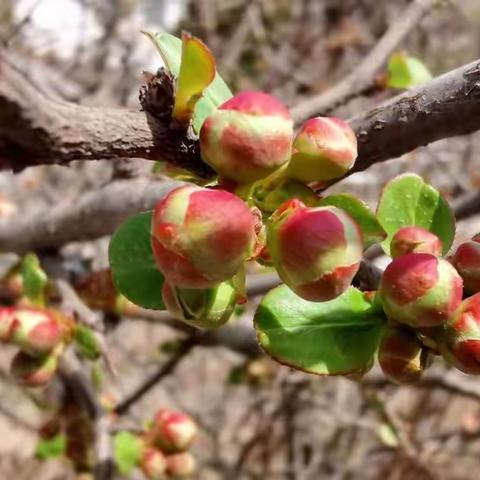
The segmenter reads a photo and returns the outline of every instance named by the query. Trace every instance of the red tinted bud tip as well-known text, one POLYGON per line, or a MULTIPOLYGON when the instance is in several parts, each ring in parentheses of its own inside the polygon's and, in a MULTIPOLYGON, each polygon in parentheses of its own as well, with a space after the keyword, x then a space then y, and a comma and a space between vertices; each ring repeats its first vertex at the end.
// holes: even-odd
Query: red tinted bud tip
POLYGON ((410 253, 394 259, 388 266, 383 274, 378 292, 385 312, 389 318, 414 327, 430 327, 440 325, 445 322, 460 304, 463 292, 462 280, 454 268, 445 260, 430 254, 418 253, 410 253))
POLYGON ((451 262, 457 270, 461 277, 463 278, 465 291, 471 294, 480 292, 480 234, 478 234, 470 240, 460 245, 451 259, 451 262))
POLYGON ((445 359, 464 373, 478 375, 480 374, 480 292, 464 300, 456 311, 448 321, 438 339, 440 350, 445 359))
POLYGON ((312 301, 325 301, 334 299, 347 289, 359 267, 363 250, 363 238, 361 230, 353 219, 341 209, 330 206, 326 207, 308 208, 291 201, 279 208, 271 217, 267 231, 267 243, 272 261, 281 279, 302 298, 312 301))
POLYGON ((431 232, 420 227, 404 227, 397 231, 397 232, 392 239, 390 246, 390 252, 392 257, 395 258, 410 253, 428 253, 437 256, 442 256, 442 244, 439 238, 431 232))
POLYGON ((167 466, 165 457, 163 453, 159 450, 151 447, 147 447, 144 451, 142 459, 140 463, 140 467, 145 476, 150 480, 165 480, 166 465, 167 466))
POLYGON ((152 219, 151 234, 152 248, 157 266, 169 283, 184 288, 204 288, 211 287, 231 278, 238 272, 244 261, 254 253, 257 240, 257 220, 248 207, 240 198, 228 192, 192 186, 183 186, 172 191, 156 205, 152 219))
POLYGON ((265 93, 248 91, 239 93, 219 107, 214 113, 205 120, 200 132, 200 140, 201 154, 204 161, 212 166, 221 176, 241 184, 253 182, 267 176, 289 160, 291 153, 291 149, 293 134, 293 122, 287 109, 275 98, 265 93))
POLYGON ((344 176, 352 167, 357 156, 357 140, 355 134, 348 124, 342 120, 334 117, 318 117, 311 119, 304 123, 294 140, 292 157, 288 167, 288 175, 293 178, 306 183, 324 183, 344 176))
POLYGON ((419 379, 425 368, 428 354, 426 350, 416 336, 414 332, 401 328, 392 327, 386 330, 381 342, 378 355, 379 364, 384 374, 397 383, 410 383, 419 379))
POLYGON ((18 352, 14 357, 10 368, 10 372, 13 378, 21 385, 29 387, 44 387, 52 380, 57 370, 58 364, 58 357, 55 355, 50 355, 42 358, 36 357, 32 357, 23 352, 18 352))
POLYGON ((168 410, 159 410, 155 416, 151 429, 149 433, 149 437, 156 446, 166 452, 174 453, 184 451, 188 449, 194 440, 197 434, 197 428, 196 424, 191 417, 185 414, 168 410))
POLYGON ((191 478, 195 472, 196 468, 196 463, 194 458, 191 454, 187 452, 172 454, 166 456, 167 469, 167 473, 171 479, 180 480, 191 478))

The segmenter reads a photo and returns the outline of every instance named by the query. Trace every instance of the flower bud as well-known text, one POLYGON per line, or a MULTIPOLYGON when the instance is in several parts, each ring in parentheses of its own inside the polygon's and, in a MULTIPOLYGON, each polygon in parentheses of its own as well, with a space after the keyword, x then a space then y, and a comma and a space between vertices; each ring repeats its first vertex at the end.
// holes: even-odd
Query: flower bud
POLYGON ((0 338, 5 341, 11 341, 17 345, 21 350, 33 356, 38 355, 43 355, 52 351, 62 340, 65 332, 59 320, 53 311, 41 308, 21 307, 16 308, 4 308, 0 309, 0 338))
POLYGON ((270 218, 267 233, 267 244, 274 265, 281 279, 299 296, 309 301, 326 301, 334 299, 347 289, 359 268, 363 249, 363 238, 361 230, 353 219, 343 210, 332 206, 308 208, 296 199, 283 204, 270 218))
POLYGON ((442 324, 455 310, 461 302, 463 290, 461 278, 453 267, 445 260, 430 254, 420 253, 410 253, 394 259, 388 266, 383 274, 378 292, 382 302, 383 308, 388 317, 401 323, 407 324, 413 327, 430 327, 442 324))
POLYGON ((170 478, 177 480, 180 480, 189 478, 195 473, 196 467, 196 463, 194 458, 191 454, 186 452, 167 455, 166 460, 167 467, 166 471, 170 478))
POLYGON ((461 244, 451 258, 451 262, 457 270, 461 277, 463 278, 465 291, 470 294, 480 292, 480 234, 477 234, 470 240, 461 244))
POLYGON ((156 204, 152 220, 152 248, 157 266, 170 284, 185 288, 206 288, 214 286, 234 276, 247 258, 253 254, 256 246, 257 219, 242 200, 229 192, 192 186, 183 186, 172 191, 156 204))
POLYGON ((253 182, 267 176, 289 160, 293 135, 293 122, 287 109, 275 98, 265 93, 248 91, 237 94, 222 105, 210 116, 205 121, 200 132, 200 141, 201 153, 203 160, 214 168, 221 176, 241 184, 253 182))
POLYGON ((292 157, 288 167, 288 175, 293 178, 306 183, 318 182, 323 183, 344 176, 352 167, 357 156, 357 140, 355 134, 349 125, 342 120, 334 117, 319 117, 310 119, 304 123, 294 140, 292 157))
POLYGON ((168 310, 175 318, 183 321, 192 326, 200 328, 216 328, 222 326, 228 321, 232 314, 237 301, 237 293, 235 288, 231 281, 220 283, 218 286, 206 289, 186 289, 173 286, 165 282, 162 288, 162 295, 164 303, 168 310))
POLYGON ((144 451, 140 464, 140 467, 145 476, 150 480, 162 480, 165 478, 166 468, 167 467, 166 460, 164 454, 160 450, 151 447, 147 447, 144 451))
POLYGON ((166 452, 172 453, 185 451, 189 448, 196 436, 197 432, 197 427, 192 418, 185 414, 168 410, 161 410, 156 413, 152 426, 147 436, 154 445, 166 452))
POLYGON ((414 332, 403 328, 395 327, 391 327, 387 329, 382 338, 379 349, 378 358, 380 366, 384 374, 397 383, 410 383, 419 379, 426 366, 428 351, 424 348, 414 332))
POLYGON ((478 293, 464 300, 459 307, 446 323, 442 332, 438 337, 438 341, 441 353, 446 360, 464 373, 471 374, 480 375, 480 293, 478 293))
POLYGON ((13 378, 21 385, 31 387, 42 387, 47 385, 52 379, 57 371, 58 363, 58 356, 53 354, 43 357, 33 357, 21 351, 20 350, 13 358, 10 369, 10 372, 13 378))
POLYGON ((410 253, 428 253, 437 256, 442 256, 442 244, 439 238, 429 231, 417 226, 412 226, 410 227, 404 227, 398 230, 391 240, 390 249, 391 256, 394 258, 410 253))

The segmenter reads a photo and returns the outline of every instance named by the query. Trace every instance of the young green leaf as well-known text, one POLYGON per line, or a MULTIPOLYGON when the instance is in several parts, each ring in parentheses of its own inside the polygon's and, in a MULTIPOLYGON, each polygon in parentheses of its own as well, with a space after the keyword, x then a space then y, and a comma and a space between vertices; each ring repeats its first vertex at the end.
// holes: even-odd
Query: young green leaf
MULTIPOLYGON (((204 91, 202 97, 196 102, 194 110, 193 123, 194 130, 198 133, 205 119, 216 110, 217 107, 233 96, 231 91, 221 76, 216 72, 213 81, 204 91)), ((178 38, 167 33, 161 33, 143 32, 154 44, 161 56, 164 62, 166 67, 175 77, 179 77, 181 68, 182 46, 182 41, 178 38)))
POLYGON ((384 240, 387 234, 380 224, 375 215, 370 209, 366 203, 350 194, 336 194, 323 198, 319 203, 319 205, 328 205, 335 206, 344 210, 355 220, 363 232, 365 249, 384 240))
POLYGON ((216 72, 216 67, 215 60, 211 52, 208 48, 201 40, 186 33, 182 33, 182 52, 180 69, 177 82, 173 112, 173 117, 181 123, 188 123, 192 117, 196 103, 201 97, 205 89, 214 79, 216 72))
POLYGON ((143 447, 143 443, 139 437, 128 432, 124 431, 118 433, 114 438, 114 459, 119 472, 123 475, 130 473, 139 463, 141 460, 143 447))
POLYGON ((392 54, 388 63, 388 69, 387 86, 392 88, 407 89, 424 83, 432 78, 431 73, 421 60, 415 57, 410 56, 403 52, 392 54))
POLYGON ((48 281, 48 278, 41 266, 38 257, 33 253, 28 253, 23 259, 21 266, 21 274, 23 283, 24 293, 33 304, 39 306, 45 306, 45 288, 48 281))
POLYGON ((274 359, 293 368, 321 375, 338 375, 361 374, 365 372, 371 367, 385 321, 384 317, 380 310, 373 305, 362 292, 352 287, 336 299, 328 302, 311 302, 301 299, 284 285, 272 290, 264 297, 255 315, 254 322, 258 340, 262 348, 274 359))
POLYGON ((390 243, 394 235, 400 228, 408 226, 418 226, 430 231, 439 237, 443 246, 443 254, 447 253, 453 241, 455 233, 455 220, 454 215, 448 203, 435 188, 428 184, 420 177, 414 174, 403 174, 390 181, 384 188, 378 205, 377 216, 380 223, 387 233, 387 237, 382 243, 382 247, 386 254, 390 256, 390 243))
POLYGON ((35 456, 40 459, 44 460, 55 457, 60 456, 64 454, 66 449, 66 438, 64 434, 59 434, 49 439, 43 439, 39 440, 36 446, 35 452, 35 456))
POLYGON ((155 264, 150 241, 151 212, 144 212, 131 217, 118 228, 111 239, 109 247, 109 260, 112 271, 113 280, 118 291, 135 304, 150 309, 165 310, 161 295, 161 290, 164 280, 163 276, 158 270, 155 264))
POLYGON ((98 359, 101 355, 101 350, 98 339, 93 331, 89 328, 85 326, 81 325, 77 325, 74 334, 74 338, 75 344, 80 354, 84 357, 90 360, 94 360, 98 359))

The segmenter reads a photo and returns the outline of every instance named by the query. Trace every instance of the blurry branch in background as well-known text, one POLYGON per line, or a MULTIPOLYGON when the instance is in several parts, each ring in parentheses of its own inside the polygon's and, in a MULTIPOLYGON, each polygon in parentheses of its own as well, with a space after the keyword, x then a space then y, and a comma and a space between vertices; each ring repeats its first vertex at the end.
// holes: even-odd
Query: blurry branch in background
POLYGON ((384 64, 387 59, 397 46, 406 36, 440 0, 414 0, 396 22, 389 28, 370 53, 350 74, 334 87, 316 96, 305 99, 291 109, 292 116, 296 122, 300 123, 309 117, 327 113, 332 109, 371 88, 375 83, 375 75, 384 64))

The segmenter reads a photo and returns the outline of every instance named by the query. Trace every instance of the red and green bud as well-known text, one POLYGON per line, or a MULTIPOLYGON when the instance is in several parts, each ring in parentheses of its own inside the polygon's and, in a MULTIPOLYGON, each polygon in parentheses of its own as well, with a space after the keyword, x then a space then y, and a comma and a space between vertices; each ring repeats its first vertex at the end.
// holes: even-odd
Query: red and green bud
POLYGON ((379 349, 378 358, 380 366, 384 374, 397 383, 410 383, 418 380, 425 369, 428 357, 428 352, 416 336, 415 332, 399 327, 391 327, 387 329, 382 338, 379 349))
POLYGON ((252 92, 248 91, 237 94, 222 105, 210 116, 205 121, 200 132, 200 140, 201 154, 204 161, 210 165, 223 177, 234 181, 239 184, 250 183, 266 177, 288 161, 291 155, 291 150, 293 134, 293 122, 287 108, 273 96, 260 92, 252 92))
POLYGON ((342 120, 334 117, 318 117, 310 119, 304 123, 294 140, 292 157, 288 167, 288 175, 293 178, 306 183, 324 183, 344 176, 353 167, 357 154, 357 140, 355 134, 349 125, 342 120))
POLYGON ((8 307, 6 308, 0 308, 0 338, 4 341, 10 341, 17 345, 22 351, 31 355, 43 355, 52 351, 58 344, 62 342, 65 332, 59 317, 53 311, 40 308, 23 307, 13 308, 8 307))
POLYGON ((166 459, 164 455, 160 450, 151 447, 147 447, 144 451, 140 464, 140 467, 145 476, 150 480, 164 480, 167 466, 166 459))
POLYGON ((220 283, 218 286, 205 289, 188 289, 176 287, 165 282, 162 288, 162 295, 164 303, 170 313, 177 319, 181 320, 194 327, 211 329, 220 327, 228 321, 232 314, 237 301, 237 292, 235 287, 231 281, 220 283))
POLYGON ((31 387, 44 387, 52 380, 56 373, 58 365, 58 355, 53 354, 42 357, 33 357, 21 351, 20 351, 13 358, 10 369, 10 373, 15 380, 21 385, 31 387))
POLYGON ((169 477, 176 480, 179 480, 191 478, 194 474, 196 469, 196 463, 194 458, 191 454, 186 452, 167 455, 166 458, 166 462, 167 466, 166 470, 169 477))
POLYGON ((451 262, 457 270, 461 277, 463 278, 465 291, 472 294, 480 292, 480 234, 477 234, 470 240, 461 244, 451 258, 451 262))
POLYGON ((157 266, 170 284, 185 288, 206 288, 214 286, 233 277, 240 269, 244 261, 252 255, 256 248, 258 224, 257 218, 242 200, 229 192, 192 186, 184 186, 174 190, 157 203, 153 214, 151 232, 152 249, 157 266))
POLYGON ((417 226, 413 226, 409 227, 402 227, 393 237, 390 246, 391 257, 395 258, 410 253, 426 253, 438 256, 442 256, 442 244, 439 238, 429 231, 417 226))
POLYGON ((359 267, 363 249, 363 235, 357 223, 343 210, 332 206, 308 208, 299 200, 292 200, 282 205, 270 218, 267 233, 267 241, 268 249, 274 265, 281 279, 299 296, 309 301, 327 301, 336 298, 348 288, 359 267))
POLYGON ((379 293, 384 310, 388 317, 399 322, 415 327, 431 327, 443 324, 461 303, 463 291, 463 283, 461 278, 453 267, 445 260, 430 254, 420 253, 410 253, 394 259, 387 267, 380 282, 379 293))
POLYGON ((188 449, 194 440, 197 434, 197 426, 191 417, 183 413, 166 410, 160 410, 156 414, 152 425, 147 435, 147 440, 166 452, 174 453, 177 452, 182 452, 188 449))
POLYGON ((437 339, 443 357, 461 371, 468 374, 480 375, 480 293, 478 293, 464 300, 456 311, 446 323, 443 330, 437 339))

